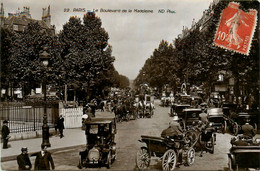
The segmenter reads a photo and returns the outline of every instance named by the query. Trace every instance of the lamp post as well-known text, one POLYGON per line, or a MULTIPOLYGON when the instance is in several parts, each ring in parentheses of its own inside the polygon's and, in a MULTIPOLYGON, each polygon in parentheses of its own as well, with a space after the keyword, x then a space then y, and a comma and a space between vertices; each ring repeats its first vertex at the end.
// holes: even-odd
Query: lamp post
POLYGON ((46 48, 43 49, 45 50, 41 53, 40 54, 40 58, 44 66, 44 74, 43 85, 44 101, 44 114, 43 118, 42 135, 42 144, 40 145, 50 147, 51 145, 49 141, 49 127, 47 123, 47 109, 46 92, 46 72, 50 57, 50 53, 49 55, 46 51, 46 48))

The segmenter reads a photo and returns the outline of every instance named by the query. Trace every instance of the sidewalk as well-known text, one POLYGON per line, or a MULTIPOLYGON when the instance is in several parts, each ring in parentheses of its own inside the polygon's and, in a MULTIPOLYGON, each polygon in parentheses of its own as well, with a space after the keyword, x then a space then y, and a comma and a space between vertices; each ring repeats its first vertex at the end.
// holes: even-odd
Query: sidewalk
MULTIPOLYGON (((51 137, 50 136, 49 142, 50 140, 51 147, 48 148, 48 151, 53 152, 64 149, 75 148, 79 146, 83 146, 86 144, 86 140, 85 131, 80 128, 72 128, 70 129, 64 129, 64 136, 61 140, 59 136, 56 137, 55 135, 51 137)), ((21 152, 21 148, 24 147, 28 147, 28 151, 29 155, 30 155, 41 150, 42 138, 31 138, 30 139, 11 141, 8 142, 8 145, 11 145, 11 147, 7 149, 2 149, 3 144, 1 142, 1 152, 0 154, 1 158, 1 162, 13 160, 16 160, 16 158, 21 152)), ((99 118, 114 117, 113 113, 107 112, 103 112, 97 111, 96 114, 96 118, 99 118)))
MULTIPOLYGON (((73 129, 64 129, 64 136, 65 137, 61 138, 58 136, 54 136, 50 137, 49 142, 50 140, 51 147, 48 148, 49 151, 52 152, 63 149, 63 148, 67 149, 79 146, 85 145, 86 142, 85 133, 81 128, 75 128, 73 129)), ((1 158, 1 162, 13 160, 16 160, 16 158, 21 152, 21 148, 24 147, 28 147, 28 151, 29 155, 30 155, 41 150, 42 138, 34 138, 32 139, 13 141, 7 142, 9 143, 7 144, 12 146, 7 149, 2 149, 3 144, 1 142, 1 152, 0 154, 1 158)))

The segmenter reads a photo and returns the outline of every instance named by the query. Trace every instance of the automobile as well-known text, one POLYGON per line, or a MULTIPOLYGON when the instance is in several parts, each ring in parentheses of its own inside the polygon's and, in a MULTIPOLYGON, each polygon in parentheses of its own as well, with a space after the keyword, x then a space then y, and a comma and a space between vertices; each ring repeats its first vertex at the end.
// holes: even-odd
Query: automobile
POLYGON ((191 127, 192 127, 194 122, 196 122, 200 120, 199 114, 203 113, 202 112, 202 109, 198 108, 187 108, 189 109, 184 109, 183 112, 183 117, 182 121, 184 126, 184 128, 191 127))
POLYGON ((199 96, 195 95, 191 95, 193 96, 190 96, 190 105, 195 108, 198 107, 199 107, 199 105, 203 103, 203 99, 199 96))
POLYGON ((190 105, 188 104, 179 104, 175 103, 172 105, 171 106, 169 114, 170 117, 177 116, 180 118, 184 117, 183 116, 183 110, 190 107, 190 105))
POLYGON ((151 157, 159 157, 162 161, 162 169, 165 170, 174 170, 176 166, 177 162, 182 162, 179 164, 185 164, 183 165, 189 166, 193 164, 195 160, 195 151, 193 147, 195 143, 193 144, 189 143, 191 142, 186 135, 186 134, 183 135, 185 136, 181 135, 174 137, 168 137, 166 138, 158 137, 141 135, 141 140, 138 141, 142 143, 142 145, 139 151, 137 152, 136 163, 137 168, 141 170, 147 169, 149 166, 151 161, 151 157), (180 156, 178 155, 182 155, 182 161, 180 161, 180 156), (179 152, 182 150, 182 153, 179 152))
POLYGON ((78 167, 81 169, 81 168, 86 167, 100 167, 105 166, 110 169, 112 162, 116 160, 116 147, 115 136, 117 131, 116 130, 116 123, 115 118, 91 118, 91 120, 85 120, 84 125, 85 123, 85 131, 87 138, 87 145, 85 150, 79 152, 80 158, 78 167))
POLYGON ((208 108, 207 111, 207 116, 208 120, 211 124, 216 130, 216 131, 221 132, 224 134, 226 132, 227 126, 227 121, 225 117, 224 116, 222 108, 208 108))
POLYGON ((192 96, 185 94, 177 94, 175 99, 175 103, 182 104, 189 104, 190 106, 191 102, 191 98, 190 97, 192 96))
POLYGON ((259 170, 260 168, 260 146, 259 141, 260 139, 256 139, 251 141, 253 142, 248 144, 250 145, 244 146, 238 146, 232 145, 232 146, 229 151, 228 156, 228 165, 230 170, 259 170))

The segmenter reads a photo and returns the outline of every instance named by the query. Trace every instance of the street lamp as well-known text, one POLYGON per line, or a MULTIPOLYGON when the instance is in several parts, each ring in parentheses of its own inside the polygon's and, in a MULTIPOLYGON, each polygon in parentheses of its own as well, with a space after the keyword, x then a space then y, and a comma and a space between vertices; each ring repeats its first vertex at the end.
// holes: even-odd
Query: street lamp
POLYGON ((46 72, 48 64, 49 64, 50 54, 49 55, 46 51, 47 49, 45 46, 42 53, 40 53, 40 58, 44 66, 44 74, 43 85, 44 101, 44 114, 43 118, 42 135, 42 144, 40 145, 50 147, 51 145, 49 141, 49 127, 47 123, 47 109, 46 92, 46 72))

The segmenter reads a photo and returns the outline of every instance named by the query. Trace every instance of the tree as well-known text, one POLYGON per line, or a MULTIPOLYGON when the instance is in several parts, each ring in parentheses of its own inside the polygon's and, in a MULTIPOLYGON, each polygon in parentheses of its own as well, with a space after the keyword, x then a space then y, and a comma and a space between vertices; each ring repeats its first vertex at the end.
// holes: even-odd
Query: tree
MULTIPOLYGON (((38 22, 31 21, 22 33, 18 33, 14 34, 13 43, 10 52, 8 68, 9 68, 11 82, 13 83, 15 87, 27 87, 26 92, 25 90, 25 95, 30 93, 30 88, 35 88, 39 86, 37 83, 40 83, 43 77, 43 66, 39 57, 39 55, 42 51, 44 47, 47 47, 47 52, 50 53, 51 58, 50 61, 54 66, 57 61, 57 55, 56 51, 58 42, 56 42, 54 37, 51 32, 51 31, 43 29, 38 22)), ((48 67, 52 72, 52 76, 56 74, 55 71, 55 67, 50 66, 48 67)), ((52 80, 51 78, 47 80, 52 80)))
POLYGON ((1 57, 0 64, 1 62, 0 79, 0 85, 1 89, 3 88, 7 89, 9 86, 10 81, 9 78, 11 78, 8 65, 10 61, 10 58, 9 58, 11 51, 12 46, 14 37, 15 37, 15 32, 14 32, 11 30, 1 27, 1 35, 0 33, 1 38, 1 42, 0 46, 1 52, 1 57))
POLYGON ((115 59, 112 55, 112 47, 108 45, 108 41, 109 37, 107 32, 101 27, 102 23, 100 18, 95 15, 95 13, 86 13, 83 18, 83 25, 80 18, 75 17, 71 17, 67 23, 63 27, 63 29, 59 35, 60 42, 62 42, 62 46, 61 57, 64 61, 63 70, 62 68, 63 77, 68 84, 75 83, 79 86, 87 89, 88 93, 92 92, 92 94, 100 94, 105 87, 111 85, 112 83, 110 78, 113 77, 114 72, 114 68, 113 63, 115 59))

